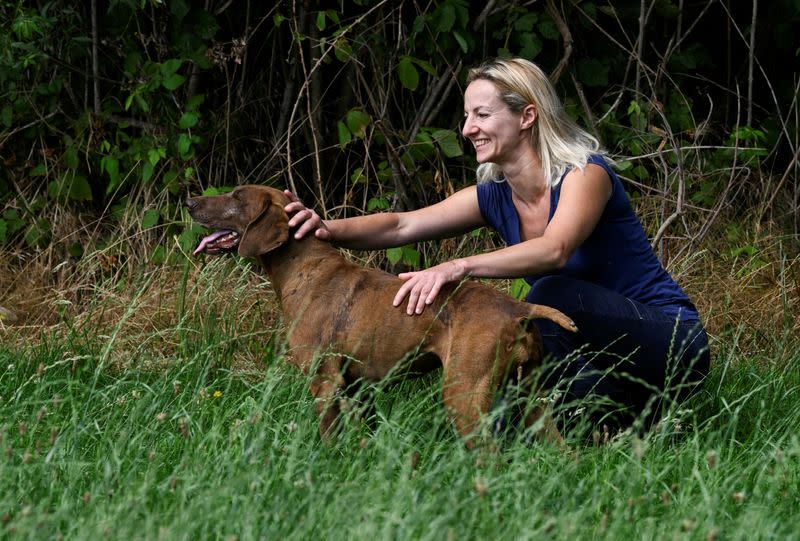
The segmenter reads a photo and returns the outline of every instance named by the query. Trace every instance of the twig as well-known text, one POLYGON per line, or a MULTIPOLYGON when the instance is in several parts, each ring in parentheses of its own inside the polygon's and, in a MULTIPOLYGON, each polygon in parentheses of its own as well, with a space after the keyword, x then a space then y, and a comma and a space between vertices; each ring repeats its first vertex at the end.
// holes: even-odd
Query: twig
POLYGON ((45 116, 37 119, 25 125, 16 128, 7 133, 0 134, 0 148, 12 137, 17 133, 45 121, 60 112, 62 112, 59 110, 52 112, 45 116))
POLYGON ((637 61, 635 75, 635 94, 638 98, 640 94, 640 85, 642 61, 646 18, 645 9, 646 0, 640 0, 639 31, 637 42, 637 52, 636 50, 637 61))
POLYGON ((595 137, 599 139, 599 135, 596 128, 596 122, 587 99, 583 90, 583 87, 577 79, 574 73, 571 73, 571 78, 578 94, 581 103, 587 116, 587 120, 590 128, 595 137))
MULTIPOLYGON (((306 77, 298 93, 298 97, 295 101, 290 114, 287 127, 286 144, 287 175, 289 186, 292 192, 297 193, 291 168, 291 137, 293 130, 294 119, 303 92, 306 92, 310 80, 306 77)), ((388 0, 382 0, 362 15, 346 28, 339 33, 336 40, 332 40, 314 64, 308 74, 309 76, 315 72, 330 53, 335 47, 338 40, 343 39, 345 35, 362 21, 378 9, 388 2, 388 0)), ((295 5, 293 1, 293 10, 295 5)))
POLYGON ((473 25, 473 31, 477 31, 479 27, 483 24, 494 6, 497 0, 489 0, 486 4, 484 8, 476 19, 473 25))
POLYGON ((560 77, 561 73, 566 66, 573 51, 573 39, 570 31, 555 4, 553 0, 547 0, 547 11, 553 19, 563 39, 565 49, 562 57, 554 70, 550 73, 549 78, 552 83, 557 82, 560 77))
POLYGON ((409 144, 413 144, 418 133, 422 126, 429 117, 429 113, 433 106, 434 102, 441 104, 445 99, 439 99, 443 89, 448 82, 452 83, 455 78, 454 73, 457 74, 461 67, 460 59, 455 70, 448 65, 443 74, 438 79, 431 90, 428 94, 414 121, 409 137, 409 144))
POLYGON ((747 125, 752 127, 753 92, 753 73, 755 53, 755 42, 757 11, 758 4, 757 0, 753 0, 753 4, 751 24, 748 60, 748 92, 747 115, 747 125))
POLYGON ((99 72, 98 53, 98 40, 97 17, 97 0, 92 0, 91 5, 92 42, 92 63, 93 85, 93 103, 95 116, 101 114, 101 109, 99 89, 99 80, 98 76, 99 72))
POLYGON ((786 181, 789 177, 794 167, 797 165, 800 158, 800 147, 799 145, 792 159, 783 174, 777 186, 773 192, 765 206, 761 210, 758 221, 760 222, 766 212, 772 205, 775 199, 786 181))
MULTIPOLYGON (((311 94, 307 87, 305 92, 307 113, 314 149, 314 153, 315 177, 320 205, 322 209, 323 217, 327 219, 327 211, 321 175, 321 170, 319 146, 317 138, 317 131, 315 126, 314 117, 311 104, 311 94)), ((302 42, 298 42, 298 49, 300 60, 301 68, 303 72, 305 80, 309 80, 312 76, 307 71, 304 56, 302 42)))

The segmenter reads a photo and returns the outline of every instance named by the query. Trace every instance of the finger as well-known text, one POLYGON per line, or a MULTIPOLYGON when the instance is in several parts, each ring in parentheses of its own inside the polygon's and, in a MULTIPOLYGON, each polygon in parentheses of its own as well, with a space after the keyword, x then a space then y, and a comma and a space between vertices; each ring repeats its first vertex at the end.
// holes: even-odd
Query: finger
POLYGON ((420 294, 417 288, 413 288, 409 294, 409 299, 406 311, 408 315, 412 315, 416 312, 417 308, 418 301, 420 296, 420 294))
POLYGON ((310 210, 303 208, 291 217, 288 223, 289 227, 294 227, 302 222, 304 226, 311 218, 313 214, 310 210))
POLYGON ((393 307, 399 307, 405 297, 409 288, 413 286, 407 281, 397 292, 393 300, 393 307))
POLYGON ((315 229, 316 225, 312 219, 309 219, 304 222, 298 229, 295 234, 295 239, 300 239, 304 237, 308 232, 315 229))
POLYGON ((405 272, 403 273, 399 273, 397 277, 403 280, 407 280, 414 277, 417 273, 418 272, 405 272))
POLYGON ((438 294, 441 289, 441 284, 437 282, 433 286, 430 291, 429 291, 425 300, 425 304, 430 305, 438 294))
POLYGON ((284 194, 287 195, 291 202, 297 202, 300 200, 299 199, 294 193, 287 189, 288 190, 284 190, 284 194))
POLYGON ((427 300, 429 293, 429 288, 430 287, 426 286, 421 289, 419 297, 416 304, 416 310, 415 310, 417 314, 421 314, 424 310, 427 304, 428 304, 427 300))
POLYGON ((325 227, 320 227, 316 229, 315 234, 316 238, 327 241, 331 239, 331 234, 329 230, 325 227))
POLYGON ((302 203, 298 202, 293 202, 288 204, 284 208, 285 212, 290 215, 295 215, 300 212, 307 209, 302 203))

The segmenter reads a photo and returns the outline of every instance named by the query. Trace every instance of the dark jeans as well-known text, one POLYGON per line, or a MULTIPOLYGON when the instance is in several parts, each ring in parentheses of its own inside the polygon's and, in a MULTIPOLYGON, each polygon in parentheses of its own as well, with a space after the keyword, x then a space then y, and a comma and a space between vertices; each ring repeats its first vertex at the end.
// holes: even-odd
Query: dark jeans
POLYGON ((541 332, 546 360, 542 383, 557 398, 556 411, 574 412, 582 406, 589 409, 590 420, 616 426, 639 418, 648 424, 658 419, 664 407, 670 402, 683 400, 699 387, 709 368, 710 356, 707 336, 700 322, 692 314, 690 318, 672 317, 653 307, 649 307, 594 284, 566 277, 550 276, 538 280, 527 296, 526 301, 556 308, 572 318, 579 330, 576 334, 569 332, 549 320, 533 320, 541 332))

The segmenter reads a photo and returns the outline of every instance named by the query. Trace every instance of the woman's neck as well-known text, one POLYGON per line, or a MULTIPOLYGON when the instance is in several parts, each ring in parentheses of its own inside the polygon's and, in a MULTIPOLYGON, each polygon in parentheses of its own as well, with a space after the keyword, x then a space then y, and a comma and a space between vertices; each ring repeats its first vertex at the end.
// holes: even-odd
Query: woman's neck
POLYGON ((548 192, 549 182, 544 173, 539 156, 533 149, 529 149, 510 163, 500 165, 506 180, 517 198, 530 203, 536 202, 548 192))

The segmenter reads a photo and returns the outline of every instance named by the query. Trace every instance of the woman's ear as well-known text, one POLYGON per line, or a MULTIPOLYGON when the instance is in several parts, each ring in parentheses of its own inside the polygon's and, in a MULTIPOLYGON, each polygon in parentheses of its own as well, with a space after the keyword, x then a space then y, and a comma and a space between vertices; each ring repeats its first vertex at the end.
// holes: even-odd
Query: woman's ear
POLYGON ((538 113, 534 104, 529 104, 522 110, 521 121, 521 129, 527 129, 532 127, 534 123, 538 116, 538 113))

